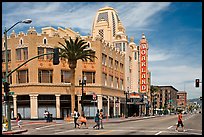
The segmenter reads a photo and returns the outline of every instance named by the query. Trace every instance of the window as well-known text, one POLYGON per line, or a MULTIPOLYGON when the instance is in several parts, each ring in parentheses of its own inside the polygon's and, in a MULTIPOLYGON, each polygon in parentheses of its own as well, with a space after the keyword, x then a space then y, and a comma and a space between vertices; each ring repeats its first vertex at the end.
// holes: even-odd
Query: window
MULTIPOLYGON (((93 60, 91 61, 90 59, 90 62, 95 62, 95 58, 93 57, 89 57, 93 60)), ((92 53, 90 54, 94 56, 95 56, 95 52, 94 52, 92 53)))
POLYGON ((113 12, 112 13, 112 17, 113 29, 113 38, 115 35, 115 31, 116 33, 115 26, 115 20, 113 12))
POLYGON ((52 83, 52 79, 53 71, 51 70, 39 70, 38 76, 39 82, 40 83, 52 83))
POLYGON ((107 86, 107 74, 103 73, 102 74, 102 81, 104 86, 107 86))
POLYGON ((103 29, 100 29, 99 32, 99 37, 100 35, 103 39, 104 37, 104 33, 103 29))
POLYGON ((108 12, 102 12, 104 13, 99 13, 97 21, 98 22, 102 20, 103 22, 103 20, 108 21, 108 12))
POLYGON ((119 88, 119 78, 115 77, 114 83, 114 87, 117 88, 119 88))
POLYGON ((26 47, 27 48, 23 48, 24 60, 27 60, 28 58, 28 48, 26 47))
POLYGON ((116 42, 115 47, 121 51, 122 51, 122 48, 121 43, 117 43, 116 42))
POLYGON ((118 62, 119 61, 115 60, 115 70, 118 70, 118 62))
POLYGON ((179 95, 177 95, 177 99, 179 99, 179 95))
POLYGON ((106 65, 106 61, 107 55, 103 54, 102 55, 102 65, 106 65))
POLYGON ((134 55, 136 61, 137 59, 137 52, 134 52, 134 55))
POLYGON ((17 78, 16 76, 17 80, 16 79, 17 83, 28 83, 29 81, 28 74, 28 70, 19 70, 21 71, 17 71, 17 78))
POLYGON ((86 83, 95 83, 95 72, 84 72, 83 70, 83 77, 86 76, 87 80, 86 79, 86 83))
POLYGON ((71 71, 61 70, 61 82, 64 83, 70 83, 71 75, 71 71))
MULTIPOLYGON (((44 48, 42 47, 38 47, 38 55, 43 54, 44 54, 44 48)), ((40 57, 37 58, 39 59, 44 59, 44 56, 40 56, 40 57)))
POLYGON ((16 60, 21 60, 21 49, 19 48, 20 49, 16 49, 16 60))
POLYGON ((112 68, 113 68, 113 58, 109 57, 109 67, 112 68))
POLYGON ((123 43, 123 51, 125 51, 125 43, 123 43))
POLYGON ((113 87, 113 76, 109 75, 109 86, 112 87, 113 87))
MULTIPOLYGON (((50 53, 53 52, 53 48, 46 48, 46 53, 50 53)), ((50 55, 47 55, 47 60, 51 59, 53 55, 52 54, 48 54, 50 55)))
POLYGON ((43 44, 47 44, 47 39, 45 37, 43 40, 43 44))
POLYGON ((120 84, 119 85, 120 87, 119 88, 123 90, 123 79, 120 79, 120 84))
POLYGON ((2 51, 2 62, 5 62, 5 51, 2 51))
POLYGON ((24 44, 23 43, 23 39, 20 39, 20 45, 24 44))
POLYGON ((120 71, 123 72, 123 65, 124 64, 120 63, 120 71))

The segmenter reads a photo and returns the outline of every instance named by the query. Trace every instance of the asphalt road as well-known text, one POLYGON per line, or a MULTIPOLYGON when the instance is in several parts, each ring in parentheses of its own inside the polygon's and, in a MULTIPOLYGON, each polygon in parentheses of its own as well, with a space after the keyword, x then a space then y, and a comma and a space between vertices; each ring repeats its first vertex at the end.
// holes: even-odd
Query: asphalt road
MULTIPOLYGON (((132 121, 117 123, 104 123, 104 129, 97 130, 92 128, 94 124, 95 123, 89 122, 88 125, 88 129, 84 128, 86 127, 81 127, 81 129, 75 128, 73 123, 68 123, 64 122, 58 123, 35 123, 31 124, 27 123, 27 125, 24 121, 23 129, 24 128, 28 129, 28 131, 21 134, 34 135, 202 135, 202 114, 186 114, 188 115, 183 115, 183 121, 186 132, 183 132, 181 127, 180 127, 178 132, 175 131, 177 120, 177 115, 170 115, 159 117, 158 117, 147 119, 132 121)), ((15 125, 14 128, 16 128, 15 125)))

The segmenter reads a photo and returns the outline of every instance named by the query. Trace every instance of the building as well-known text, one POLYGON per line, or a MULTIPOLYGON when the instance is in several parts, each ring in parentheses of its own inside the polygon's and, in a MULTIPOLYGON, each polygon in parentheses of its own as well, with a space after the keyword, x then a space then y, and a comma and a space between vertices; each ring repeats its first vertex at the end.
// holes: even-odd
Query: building
MULTIPOLYGON (((25 33, 21 32, 17 35, 14 30, 9 37, 8 35, 8 68, 10 72, 25 61, 41 54, 52 52, 55 46, 60 46, 58 42, 64 43, 64 39, 80 37, 90 43, 90 48, 94 50, 97 57, 93 62, 86 62, 78 61, 75 73, 75 82, 76 84, 75 93, 71 93, 70 88, 70 79, 71 75, 69 67, 66 60, 62 59, 60 60, 60 64, 56 66, 52 64, 52 55, 41 56, 27 63, 16 71, 9 77, 9 81, 11 84, 11 89, 14 93, 10 100, 11 106, 11 110, 16 118, 17 112, 21 113, 23 118, 28 119, 36 119, 43 118, 44 111, 47 110, 52 114, 54 118, 65 118, 73 112, 74 107, 81 111, 81 107, 80 103, 81 98, 82 88, 78 81, 85 75, 87 78, 87 82, 84 88, 86 95, 84 101, 84 110, 87 117, 92 117, 95 115, 96 109, 103 109, 105 114, 110 117, 116 117, 125 114, 125 96, 124 91, 142 93, 148 100, 150 80, 147 63, 148 61, 148 45, 144 33, 142 36, 139 47, 136 45, 133 38, 131 38, 129 43, 128 37, 125 33, 125 29, 116 12, 112 7, 105 7, 98 10, 93 25, 91 36, 82 36, 78 33, 68 28, 64 29, 59 27, 58 29, 51 27, 43 27, 41 33, 37 33, 34 27, 32 27, 25 33), (95 101, 93 101, 93 94, 97 96, 95 101), (72 107, 71 102, 75 102, 72 107), (143 60, 140 62, 140 57, 143 60)), ((3 37, 2 39, 2 76, 4 79, 5 73, 5 42, 3 37)), ((131 109, 135 109, 140 110, 140 108, 146 109, 144 102, 140 103, 131 109)))
POLYGON ((157 92, 153 97, 155 101, 154 108, 156 109, 154 109, 156 113, 154 114, 159 114, 163 113, 167 114, 168 113, 175 112, 177 107, 177 92, 179 91, 172 86, 155 86, 158 87, 158 91, 157 92))
POLYGON ((177 91, 177 107, 183 110, 186 110, 187 108, 187 92, 183 91, 179 91, 178 93, 177 91))

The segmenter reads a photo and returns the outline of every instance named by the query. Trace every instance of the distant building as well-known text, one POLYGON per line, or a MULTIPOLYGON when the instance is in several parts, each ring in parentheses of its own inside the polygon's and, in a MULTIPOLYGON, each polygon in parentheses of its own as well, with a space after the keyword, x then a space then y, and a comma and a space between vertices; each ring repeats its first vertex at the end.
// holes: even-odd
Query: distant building
POLYGON ((179 91, 172 86, 155 86, 158 87, 158 91, 154 96, 155 104, 154 104, 156 112, 156 114, 164 112, 166 110, 168 110, 168 114, 170 111, 173 112, 176 110, 177 106, 177 92, 179 91))
MULTIPOLYGON (((179 91, 178 93, 177 91, 177 107, 182 109, 185 110, 187 106, 187 92, 183 91, 179 91)), ((196 103, 197 103, 197 102, 196 101, 196 103)))

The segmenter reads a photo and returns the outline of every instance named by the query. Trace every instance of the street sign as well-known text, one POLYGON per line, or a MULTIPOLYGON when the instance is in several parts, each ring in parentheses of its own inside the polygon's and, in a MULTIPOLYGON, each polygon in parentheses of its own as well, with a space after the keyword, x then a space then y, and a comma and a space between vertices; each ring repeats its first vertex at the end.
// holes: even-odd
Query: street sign
POLYGON ((173 102, 174 101, 170 99, 169 102, 173 102))
POLYGON ((14 95, 14 92, 9 92, 9 95, 14 95))

